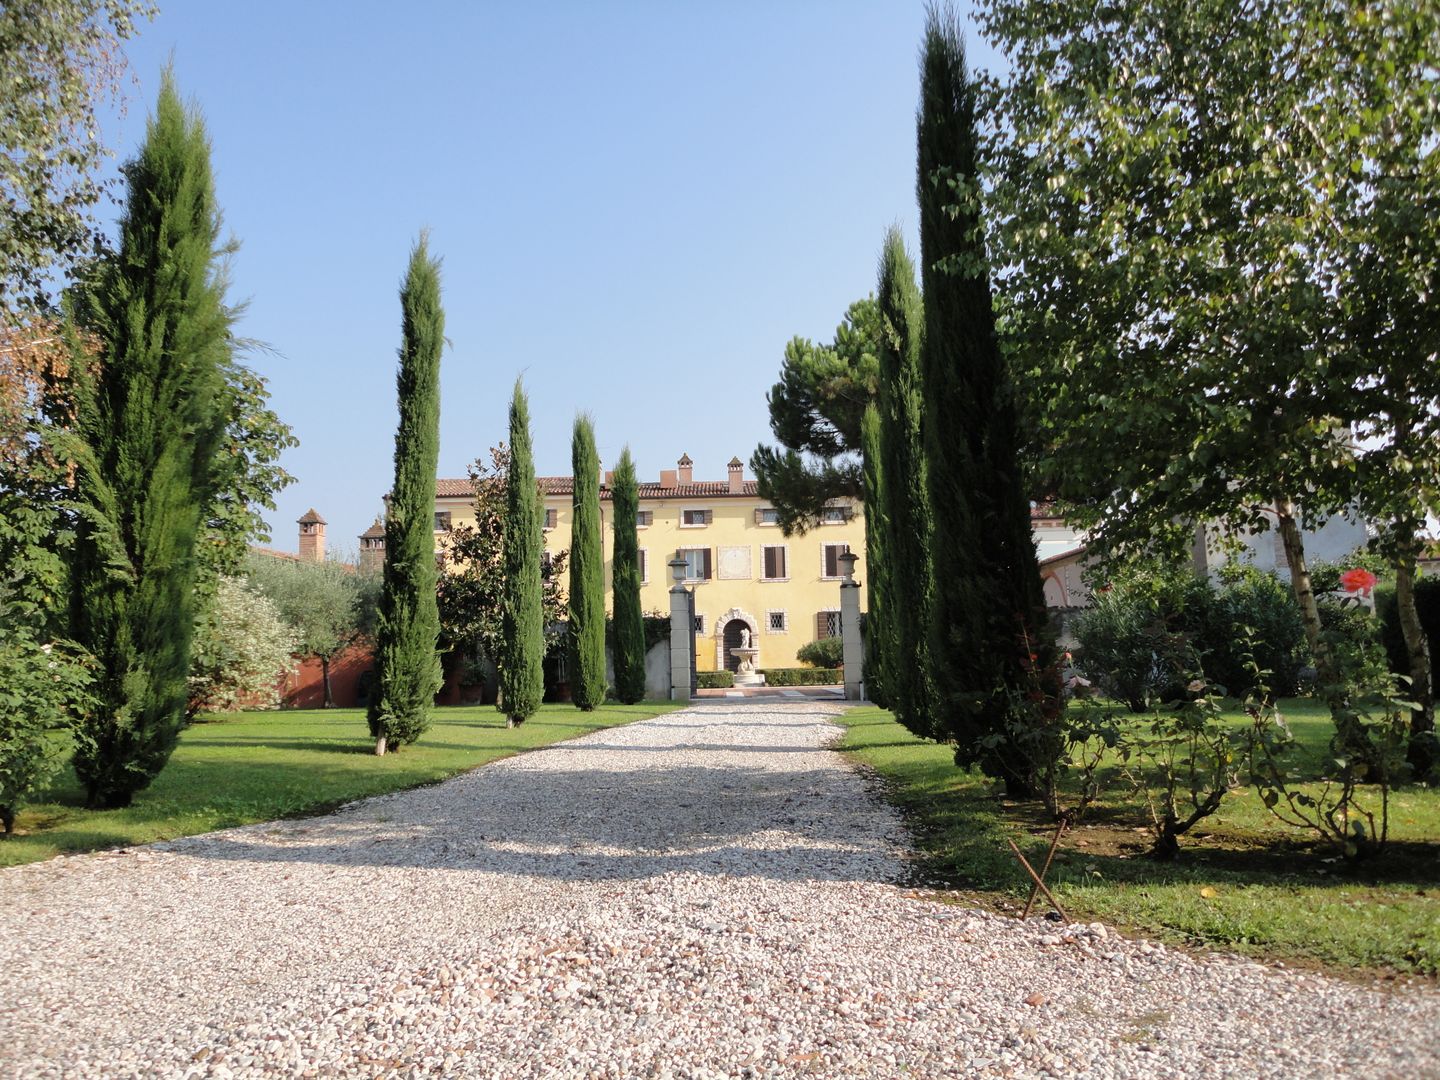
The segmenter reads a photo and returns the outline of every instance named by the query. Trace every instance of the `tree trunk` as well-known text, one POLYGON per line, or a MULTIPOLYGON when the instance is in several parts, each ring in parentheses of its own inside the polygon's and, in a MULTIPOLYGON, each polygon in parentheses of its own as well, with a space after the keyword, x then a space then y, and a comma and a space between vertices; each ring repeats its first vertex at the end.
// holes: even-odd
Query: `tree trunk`
POLYGON ((330 662, 328 656, 321 656, 323 691, 323 708, 334 708, 334 704, 330 674, 330 662))
POLYGON ((7 838, 12 836, 16 814, 14 806, 0 806, 0 826, 3 826, 3 835, 7 838))
POLYGON ((1305 554, 1303 536, 1296 519, 1293 501, 1288 496, 1278 495, 1275 501, 1277 521, 1291 578, 1292 590, 1299 606, 1302 622, 1308 645, 1316 666, 1319 684, 1324 689, 1335 683, 1338 675, 1328 643, 1324 641, 1318 607, 1305 554))
POLYGON ((1421 624, 1415 598, 1414 587, 1416 564, 1416 546, 1411 543, 1398 559, 1396 565, 1396 605, 1405 644, 1411 682, 1408 697, 1420 707, 1412 712, 1407 757, 1416 780, 1425 780, 1436 767, 1434 692, 1431 680, 1431 657, 1427 637, 1421 624))
POLYGON ((1293 500, 1284 494, 1277 494, 1275 504, 1277 520, 1291 577, 1292 589, 1298 604, 1307 641, 1316 667, 1318 688, 1332 716, 1336 729, 1335 747, 1342 752, 1360 754, 1368 761, 1372 756, 1369 742, 1350 708, 1348 688, 1331 649, 1324 637, 1316 598, 1305 554, 1303 536, 1296 517, 1293 500))
POLYGON ((374 752, 375 756, 384 756, 387 750, 387 735, 381 735, 377 737, 374 752))

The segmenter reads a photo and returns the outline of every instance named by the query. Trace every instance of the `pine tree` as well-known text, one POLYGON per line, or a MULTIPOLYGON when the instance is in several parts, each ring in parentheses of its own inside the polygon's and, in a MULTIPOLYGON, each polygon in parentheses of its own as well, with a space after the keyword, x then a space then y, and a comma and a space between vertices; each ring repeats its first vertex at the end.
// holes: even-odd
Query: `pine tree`
POLYGON ((868 699, 883 707, 889 706, 890 673, 894 665, 891 596, 889 577, 891 568, 888 553, 888 518, 884 502, 885 477, 880 447, 881 423, 878 408, 871 402, 862 415, 861 430, 862 476, 866 523, 865 575, 867 609, 864 620, 865 692, 868 699))
POLYGON ((528 405, 521 382, 517 379, 509 414, 510 460, 506 491, 507 504, 503 529, 504 596, 502 656, 500 666, 501 697, 496 706, 507 715, 507 727, 515 727, 537 712, 544 693, 543 659, 545 650, 542 601, 543 506, 540 502, 533 461, 528 405))
POLYGON ((996 335, 977 183, 976 87, 966 69, 963 41, 953 14, 929 10, 922 59, 922 92, 918 123, 918 178, 925 328, 922 352, 923 396, 930 421, 923 425, 932 522, 931 659, 937 695, 939 731, 955 744, 957 764, 978 765, 988 774, 1004 780, 1011 795, 1032 794, 1053 749, 1036 711, 1025 708, 1049 670, 1052 650, 1046 646, 1047 620, 1019 458, 1019 431, 1014 393, 996 335))
POLYGON ((615 470, 611 489, 614 522, 613 579, 614 666, 617 698, 623 703, 632 704, 643 700, 646 691, 645 664, 646 645, 640 595, 641 579, 637 526, 638 516, 638 481, 630 452, 627 446, 622 452, 615 470))
POLYGON ((887 232, 881 259, 878 287, 881 329, 879 396, 881 468, 885 479, 882 496, 889 613, 885 637, 889 677, 886 689, 889 707, 908 730, 928 738, 934 734, 931 684, 929 678, 930 520, 922 435, 921 351, 924 313, 913 266, 898 227, 887 232))
POLYGON ((376 645, 377 692, 367 715, 378 755, 416 741, 428 726, 434 698, 443 681, 437 644, 439 629, 434 531, 434 495, 439 446, 440 360, 444 339, 444 313, 441 304, 439 261, 429 255, 427 239, 423 234, 413 250, 400 296, 402 311, 402 342, 397 382, 399 420, 395 442, 395 476, 386 523, 386 546, 376 645))
POLYGON ((582 413, 576 417, 572 439, 573 507, 569 600, 570 643, 572 664, 571 680, 574 705, 585 711, 591 711, 604 702, 607 689, 605 643, 604 559, 599 499, 599 464, 592 419, 582 413))
POLYGON ((185 109, 168 71, 139 156, 126 166, 127 198, 118 251, 75 298, 76 319, 103 344, 99 373, 77 376, 75 431, 77 525, 72 578, 72 636, 97 659, 96 706, 80 731, 74 765, 93 807, 122 807, 153 780, 169 759, 184 720, 193 629, 198 540, 203 510, 215 489, 215 454, 224 426, 224 376, 232 315, 225 303, 217 208, 204 123, 185 109))

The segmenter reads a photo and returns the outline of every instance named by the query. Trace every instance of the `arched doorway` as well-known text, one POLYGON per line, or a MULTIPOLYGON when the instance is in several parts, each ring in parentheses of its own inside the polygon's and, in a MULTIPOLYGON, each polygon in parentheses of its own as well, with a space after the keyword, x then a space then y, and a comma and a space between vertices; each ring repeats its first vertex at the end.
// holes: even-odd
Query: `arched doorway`
POLYGON ((737 618, 729 621, 724 628, 723 635, 723 663, 725 670, 733 672, 738 670, 740 658, 733 650, 742 646, 742 634, 747 628, 745 622, 737 618))

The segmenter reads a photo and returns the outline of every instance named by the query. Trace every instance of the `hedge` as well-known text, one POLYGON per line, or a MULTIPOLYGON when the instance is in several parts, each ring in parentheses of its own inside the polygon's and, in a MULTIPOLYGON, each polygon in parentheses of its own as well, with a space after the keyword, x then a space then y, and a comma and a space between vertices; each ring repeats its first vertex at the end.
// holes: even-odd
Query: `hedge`
POLYGON ((701 671, 696 674, 698 689, 724 689, 733 687, 734 683, 733 673, 728 671, 701 671))
MULTIPOLYGON (((1409 663, 1392 585, 1375 591, 1376 610, 1380 626, 1381 639, 1393 672, 1409 677, 1409 663)), ((1432 687, 1439 685, 1440 667, 1440 578, 1426 576, 1415 581, 1415 599, 1422 627, 1429 641, 1432 671, 1432 687)))
POLYGON ((843 669, 811 668, 767 668, 763 672, 767 686, 786 686, 838 685, 844 682, 843 669))

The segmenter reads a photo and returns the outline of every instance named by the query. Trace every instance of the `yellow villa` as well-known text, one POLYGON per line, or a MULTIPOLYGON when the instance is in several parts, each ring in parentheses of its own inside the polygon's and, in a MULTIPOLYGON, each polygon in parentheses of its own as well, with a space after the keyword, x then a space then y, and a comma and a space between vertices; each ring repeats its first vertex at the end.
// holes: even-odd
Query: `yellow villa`
MULTIPOLYGON (((694 589, 697 633, 696 662, 698 670, 734 669, 739 661, 729 651, 740 646, 744 629, 758 652, 756 667, 797 667, 796 650, 815 639, 839 635, 841 566, 839 556, 851 550, 863 556, 865 531, 861 506, 846 499, 826 507, 822 521, 803 536, 784 537, 772 506, 759 496, 756 481, 744 479, 741 460, 730 460, 726 481, 695 481, 692 460, 685 454, 673 470, 662 470, 658 481, 639 483, 639 537, 642 573, 642 610, 669 614, 670 562, 677 554, 687 562, 686 585, 694 589)), ((573 485, 571 476, 538 478, 546 507, 545 538, 547 553, 570 548, 573 485)), ((469 478, 436 480, 436 542, 446 528, 474 522, 473 491, 469 478)), ((601 488, 607 591, 613 550, 608 473, 601 488)), ((864 578, 863 561, 856 576, 864 578)))

